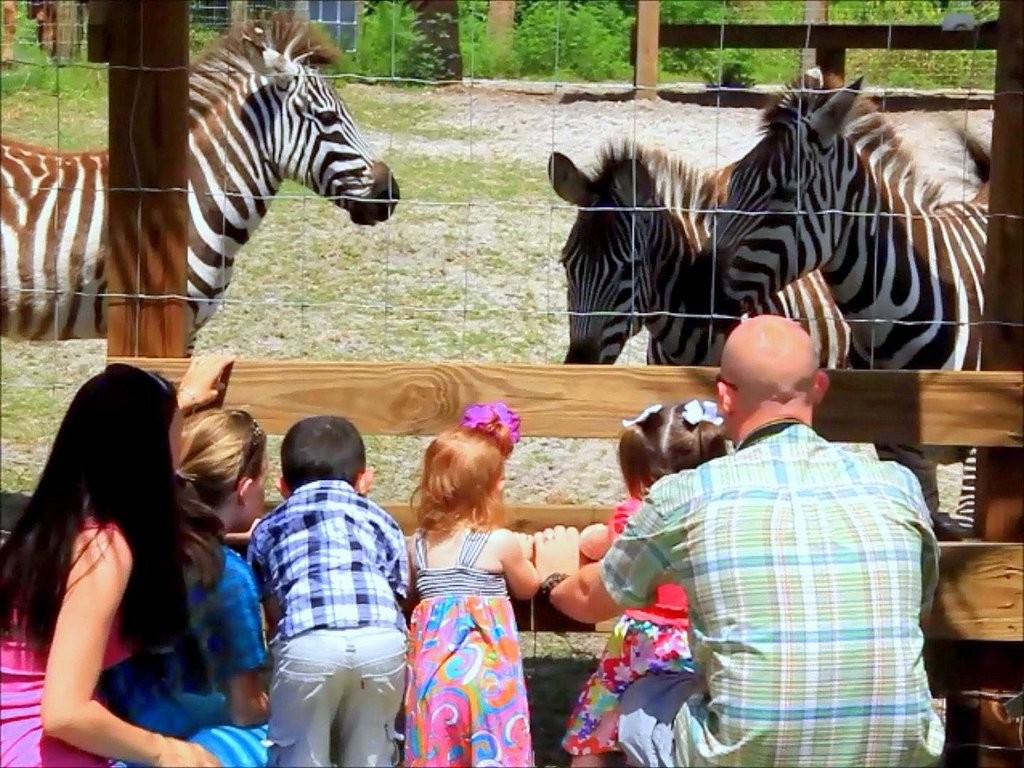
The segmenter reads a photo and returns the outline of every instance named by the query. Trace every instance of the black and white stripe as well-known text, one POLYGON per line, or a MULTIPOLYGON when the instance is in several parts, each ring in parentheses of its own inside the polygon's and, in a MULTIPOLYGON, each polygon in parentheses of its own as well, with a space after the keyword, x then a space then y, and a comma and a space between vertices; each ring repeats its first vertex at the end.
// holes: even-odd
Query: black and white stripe
MULTIPOLYGON (((723 291, 722 273, 714 259, 701 257, 701 249, 707 237, 710 219, 729 169, 713 173, 703 172, 659 150, 627 142, 611 142, 601 151, 597 174, 586 175, 566 156, 555 152, 549 162, 549 175, 556 194, 580 208, 561 255, 567 278, 571 338, 566 363, 613 363, 628 340, 644 326, 650 331, 648 362, 656 364, 717 365, 727 332, 744 312, 742 306, 723 291)), ((814 338, 824 367, 844 367, 849 342, 848 330, 820 275, 811 275, 769 297, 766 311, 801 319, 814 338)))
MULTIPOLYGON (((733 169, 723 210, 717 219, 714 257, 709 246, 706 256, 727 265, 726 290, 734 300, 755 306, 803 275, 819 270, 851 327, 851 365, 875 369, 975 369, 979 366, 987 208, 984 193, 971 201, 940 202, 940 187, 921 176, 889 120, 859 96, 860 81, 834 93, 800 88, 792 89, 764 113, 762 139, 733 169)), ((943 463, 963 459, 963 452, 928 448, 923 455, 943 463)), ((931 481, 921 480, 933 512, 939 508, 933 468, 931 481)), ((987 167, 968 146, 983 182, 987 180, 987 167)))
MULTIPOLYGON (((338 94, 318 68, 341 55, 319 31, 288 14, 277 14, 267 22, 250 22, 236 28, 192 63, 190 72, 188 197, 190 220, 187 260, 188 334, 190 348, 196 332, 218 308, 232 276, 237 251, 251 238, 284 180, 296 180, 346 210, 355 224, 371 224, 388 219, 398 198, 398 186, 388 167, 377 159, 338 94)), ((64 153, 5 140, 2 147, 3 259, 4 282, 0 306, 5 337, 33 339, 101 338, 106 335, 104 262, 109 248, 106 229, 107 152, 64 153)))

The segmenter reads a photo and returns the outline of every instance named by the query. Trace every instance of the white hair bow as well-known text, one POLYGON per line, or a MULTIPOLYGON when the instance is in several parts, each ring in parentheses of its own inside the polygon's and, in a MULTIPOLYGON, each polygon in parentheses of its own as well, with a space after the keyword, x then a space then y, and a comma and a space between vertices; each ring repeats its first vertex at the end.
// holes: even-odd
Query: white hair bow
POLYGON ((655 404, 648 407, 636 417, 632 419, 626 419, 622 420, 622 426, 625 428, 642 423, 644 421, 650 416, 658 412, 663 408, 662 404, 655 404))
POLYGON ((709 422, 717 426, 723 424, 723 418, 718 415, 716 402, 707 400, 701 401, 694 399, 684 404, 682 411, 682 419, 693 427, 704 421, 709 422))

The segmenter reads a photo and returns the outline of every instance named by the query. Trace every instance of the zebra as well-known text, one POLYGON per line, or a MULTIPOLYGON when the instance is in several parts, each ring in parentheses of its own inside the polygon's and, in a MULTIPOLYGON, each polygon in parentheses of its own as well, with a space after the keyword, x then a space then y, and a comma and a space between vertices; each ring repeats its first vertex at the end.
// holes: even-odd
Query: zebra
MULTIPOLYGON (((599 150, 597 174, 586 175, 566 156, 555 151, 549 158, 549 179, 557 196, 578 207, 576 219, 561 252, 567 279, 570 341, 565 364, 613 364, 627 341, 645 325, 650 334, 647 356, 649 364, 718 366, 725 337, 743 312, 739 303, 725 295, 716 260, 700 257, 714 206, 721 199, 731 167, 712 172, 696 169, 677 156, 631 141, 609 141, 599 150)), ((772 296, 766 304, 768 311, 799 319, 814 337, 822 366, 836 368, 845 366, 849 332, 820 275, 812 274, 772 296)))
MULTIPOLYGON (((851 367, 882 369, 977 369, 980 365, 979 322, 982 318, 986 236, 988 160, 977 142, 960 133, 983 184, 974 200, 941 202, 941 186, 923 177, 888 119, 859 96, 862 79, 841 90, 790 88, 762 114, 762 138, 733 168, 726 198, 703 256, 725 265, 725 292, 746 307, 757 307, 775 292, 812 271, 822 274, 851 328, 851 367)), ((877 446, 881 458, 895 458, 916 470, 939 533, 955 538, 939 517, 935 464, 965 461, 965 481, 957 518, 973 518, 974 452, 930 446, 877 446)))
MULTIPOLYGON (((354 224, 371 225, 389 219, 399 197, 399 187, 389 167, 376 157, 342 100, 318 67, 336 60, 340 54, 321 32, 289 14, 277 14, 267 21, 242 23, 213 44, 190 65, 188 203, 190 217, 187 256, 187 345, 191 352, 197 332, 216 311, 231 280, 236 252, 249 240, 267 212, 269 203, 285 179, 296 180, 345 209, 354 224)), ((104 338, 106 294, 108 151, 61 152, 0 138, 3 285, 0 294, 0 334, 13 339, 44 340, 104 338)))

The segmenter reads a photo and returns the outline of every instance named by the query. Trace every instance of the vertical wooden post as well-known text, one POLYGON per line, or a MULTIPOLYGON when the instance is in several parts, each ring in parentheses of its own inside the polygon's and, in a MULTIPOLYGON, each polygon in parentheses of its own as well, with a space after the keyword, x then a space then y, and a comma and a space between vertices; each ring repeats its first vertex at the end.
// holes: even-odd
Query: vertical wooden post
POLYGON ((72 60, 76 51, 79 31, 78 24, 78 3, 73 0, 68 0, 56 3, 56 57, 58 61, 65 62, 72 60))
POLYGON ((248 5, 247 0, 229 0, 229 16, 231 25, 246 22, 248 11, 248 5))
MULTIPOLYGON (((1022 76, 1024 53, 1024 4, 1017 0, 1001 0, 998 27, 992 155, 1001 159, 992 167, 985 283, 985 306, 982 342, 982 368, 1017 371, 1024 369, 1024 279, 1021 258, 1024 248, 1024 150, 1020 138, 1024 131, 1024 102, 1022 76)), ((1006 720, 998 701, 984 694, 1003 696, 1024 689, 1024 636, 1019 642, 975 643, 957 655, 973 672, 957 689, 982 691, 982 698, 953 693, 947 705, 948 765, 1013 766, 1021 766, 1024 756, 1017 724, 1006 720), (997 748, 986 750, 966 745, 979 743, 997 748)), ((978 506, 975 523, 976 534, 985 541, 1024 541, 1024 451, 1017 449, 985 449, 978 452, 978 506)), ((1011 428, 1024 431, 1024 418, 1011 428)))
POLYGON ((187 183, 188 88, 188 3, 171 0, 118 0, 114 22, 107 25, 110 60, 109 87, 109 145, 110 149, 108 230, 110 246, 106 311, 109 356, 182 356, 185 350, 185 265, 188 230, 187 183))
MULTIPOLYGON (((802 72, 815 66, 819 67, 827 79, 830 74, 841 81, 845 79, 845 49, 803 49, 802 58, 802 72)), ((808 24, 828 24, 828 0, 805 0, 804 9, 804 21, 808 24)))
POLYGON ((657 97, 660 11, 660 0, 637 0, 636 27, 636 46, 634 74, 634 83, 637 98, 653 99, 657 97))
POLYGON ((308 0, 294 0, 293 8, 293 12, 296 18, 304 20, 309 20, 309 5, 308 0))

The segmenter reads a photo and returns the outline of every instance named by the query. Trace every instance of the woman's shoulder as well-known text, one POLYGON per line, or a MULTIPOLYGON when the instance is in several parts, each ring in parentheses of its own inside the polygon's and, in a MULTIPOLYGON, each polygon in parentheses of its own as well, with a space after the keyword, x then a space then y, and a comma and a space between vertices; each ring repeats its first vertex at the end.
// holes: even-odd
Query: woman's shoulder
POLYGON ((83 565, 91 567, 108 557, 115 563, 126 563, 130 566, 132 559, 131 548, 121 528, 115 523, 105 523, 88 517, 83 527, 76 536, 73 547, 75 561, 82 561, 83 565))

